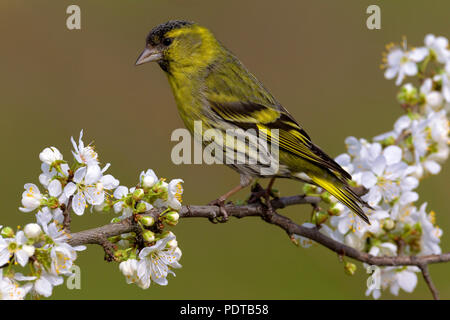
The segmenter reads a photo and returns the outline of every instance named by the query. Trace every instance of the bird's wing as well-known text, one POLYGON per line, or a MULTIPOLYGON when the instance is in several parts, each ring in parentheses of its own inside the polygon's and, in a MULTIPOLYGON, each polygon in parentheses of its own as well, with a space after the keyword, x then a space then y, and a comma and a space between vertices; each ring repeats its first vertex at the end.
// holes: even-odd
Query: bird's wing
POLYGON ((288 112, 280 106, 276 108, 255 103, 249 102, 220 102, 208 100, 208 102, 211 112, 225 121, 245 130, 252 128, 269 135, 272 129, 278 129, 278 142, 280 150, 288 152, 292 154, 303 158, 315 164, 328 169, 344 179, 351 179, 351 176, 338 164, 313 143, 308 135, 288 112))
POLYGON ((306 159, 312 163, 328 169, 345 180, 352 179, 350 175, 338 164, 318 147, 312 143, 308 135, 286 109, 282 107, 264 86, 234 56, 229 54, 227 63, 220 63, 210 66, 208 75, 204 79, 204 86, 203 95, 206 100, 207 109, 204 113, 212 113, 225 121, 245 130, 252 128, 261 131, 270 133, 270 129, 279 129, 279 149, 306 159))

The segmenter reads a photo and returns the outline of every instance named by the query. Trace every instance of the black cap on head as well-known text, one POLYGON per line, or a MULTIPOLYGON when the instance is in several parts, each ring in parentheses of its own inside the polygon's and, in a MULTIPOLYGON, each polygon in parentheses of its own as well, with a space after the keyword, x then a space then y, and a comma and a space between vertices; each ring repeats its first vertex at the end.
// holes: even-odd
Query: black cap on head
POLYGON ((165 23, 159 25, 153 28, 148 35, 146 40, 148 44, 153 45, 155 45, 159 43, 166 33, 172 30, 184 27, 185 26, 191 25, 195 24, 192 22, 181 20, 172 20, 165 23))

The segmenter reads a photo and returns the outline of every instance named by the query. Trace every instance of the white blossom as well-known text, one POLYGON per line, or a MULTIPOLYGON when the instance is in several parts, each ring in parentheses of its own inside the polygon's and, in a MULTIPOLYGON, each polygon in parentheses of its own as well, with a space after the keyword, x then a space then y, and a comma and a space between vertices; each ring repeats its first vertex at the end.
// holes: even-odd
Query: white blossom
POLYGON ((77 257, 76 251, 80 251, 86 248, 83 246, 73 247, 66 243, 60 243, 52 247, 51 252, 51 257, 52 261, 51 268, 52 273, 58 275, 68 275, 72 274, 71 269, 72 266, 77 257))
POLYGON ((428 48, 433 51, 436 56, 437 60, 441 63, 445 63, 449 60, 450 56, 450 53, 448 49, 448 40, 444 37, 441 36, 437 37, 436 36, 432 34, 428 34, 425 38, 424 42, 427 48, 428 48))
POLYGON ((442 251, 439 245, 441 236, 443 232, 439 227, 434 225, 434 212, 427 214, 426 211, 427 202, 421 205, 420 210, 415 210, 412 215, 412 219, 413 219, 420 223, 422 228, 421 247, 421 255, 434 254, 441 254, 442 251))
POLYGON ((27 284, 23 286, 19 286, 14 280, 3 276, 3 269, 0 269, 0 300, 23 300, 31 288, 31 284, 27 284))
POLYGON ((44 198, 39 189, 36 185, 31 183, 28 183, 24 185, 24 187, 25 191, 23 192, 22 197, 22 203, 23 207, 19 208, 22 212, 30 212, 34 210, 40 206, 44 198))
POLYGON ((400 85, 402 82, 405 76, 413 76, 417 74, 418 70, 417 63, 423 60, 428 54, 428 50, 425 48, 418 48, 408 51, 406 49, 406 43, 404 43, 403 47, 396 47, 391 50, 387 55, 386 70, 384 75, 388 79, 392 79, 397 76, 396 85, 400 85))
POLYGON ((63 156, 57 148, 53 147, 48 147, 50 148, 45 148, 39 155, 40 160, 50 166, 54 163, 54 162, 63 160, 63 156))
POLYGON ((433 80, 429 78, 427 78, 422 84, 420 88, 420 93, 422 96, 424 100, 425 107, 427 113, 430 109, 433 110, 437 110, 438 108, 442 106, 444 100, 443 96, 440 91, 433 90, 433 80))
POLYGON ((402 151, 398 146, 390 146, 383 150, 383 154, 376 158, 370 171, 363 172, 361 176, 361 184, 370 191, 362 198, 375 207, 382 199, 387 202, 389 202, 400 198, 400 201, 407 201, 411 202, 417 200, 417 193, 410 191, 417 187, 418 183, 417 179, 413 177, 406 177, 411 172, 407 164, 401 161, 402 151))
POLYGON ((119 264, 119 268, 125 277, 128 284, 135 283, 140 287, 144 289, 147 289, 150 285, 150 279, 145 279, 145 281, 142 281, 138 276, 137 272, 138 264, 138 260, 134 259, 129 259, 125 261, 124 261, 119 264))
POLYGON ((120 200, 116 202, 115 202, 113 206, 115 213, 119 213, 122 212, 122 216, 120 217, 121 219, 126 218, 132 215, 133 209, 127 205, 125 204, 125 200, 129 193, 130 193, 134 192, 134 188, 128 189, 128 188, 124 186, 120 186, 115 189, 114 194, 114 198, 120 200))
POLYGON ((25 244, 26 246, 27 239, 23 231, 18 231, 14 238, 4 238, 0 237, 0 266, 7 264, 10 258, 14 258, 17 263, 24 267, 28 262, 30 256, 29 253, 30 253, 29 248, 24 248, 25 244))
POLYGON ((53 291, 53 286, 57 286, 62 284, 64 280, 63 277, 54 274, 46 271, 47 270, 41 270, 41 272, 37 280, 35 280, 33 288, 33 291, 42 296, 47 297, 51 296, 53 291))
POLYGON ((104 202, 105 196, 105 191, 112 190, 118 186, 119 181, 111 175, 102 176, 103 172, 108 168, 108 164, 102 171, 98 165, 95 164, 90 166, 80 168, 74 173, 73 182, 69 182, 64 189, 64 193, 67 198, 73 196, 72 205, 73 211, 78 215, 83 215, 88 204, 94 205, 100 205, 104 202))
POLYGON ((376 142, 374 143, 370 143, 364 139, 359 139, 359 140, 354 137, 347 137, 345 142, 349 156, 350 154, 353 158, 353 173, 358 173, 363 171, 368 170, 372 167, 374 162, 381 153, 382 149, 381 144, 376 142))
POLYGON ((142 171, 140 175, 140 179, 141 185, 145 188, 150 188, 154 186, 158 180, 157 176, 156 175, 152 169, 148 169, 146 172, 142 171))
MULTIPOLYGON (((49 184, 53 179, 56 176, 61 176, 61 175, 55 168, 51 168, 49 167, 51 166, 46 163, 41 163, 41 168, 42 172, 39 177, 39 180, 42 185, 47 188, 49 184)), ((69 171, 69 167, 67 164, 63 163, 60 165, 61 171, 65 176, 68 176, 69 171)))
POLYGON ((83 141, 82 140, 83 134, 83 130, 81 130, 78 145, 76 143, 73 138, 72 136, 71 139, 74 150, 72 152, 77 162, 81 164, 87 165, 88 167, 94 165, 98 165, 99 161, 98 160, 98 155, 95 151, 93 147, 89 145, 85 146, 83 141))
MULTIPOLYGON (((404 290, 404 291, 409 293, 413 291, 417 284, 417 277, 416 273, 420 271, 417 267, 413 267, 389 267, 381 268, 380 275, 381 289, 385 290, 389 288, 391 293, 397 296, 400 289, 404 290)), ((381 294, 379 289, 374 288, 370 288, 366 291, 366 295, 372 295, 375 299, 379 298, 381 294)))
POLYGON ((177 210, 181 209, 181 201, 183 192, 183 188, 181 184, 184 181, 181 179, 174 179, 169 182, 169 183, 167 187, 168 194, 167 205, 171 208, 177 210))
POLYGON ((152 281, 160 285, 167 285, 167 275, 170 273, 174 275, 173 268, 182 268, 178 261, 181 257, 181 250, 177 247, 175 248, 167 246, 168 242, 176 238, 172 234, 164 238, 157 241, 156 244, 150 247, 146 247, 140 251, 137 272, 138 277, 142 283, 144 288, 148 288, 151 282, 152 281))
POLYGON ((53 209, 53 210, 47 207, 44 207, 36 213, 36 218, 37 222, 43 229, 45 233, 47 233, 49 222, 53 221, 58 224, 62 224, 64 219, 63 213, 61 209, 59 208, 53 209))

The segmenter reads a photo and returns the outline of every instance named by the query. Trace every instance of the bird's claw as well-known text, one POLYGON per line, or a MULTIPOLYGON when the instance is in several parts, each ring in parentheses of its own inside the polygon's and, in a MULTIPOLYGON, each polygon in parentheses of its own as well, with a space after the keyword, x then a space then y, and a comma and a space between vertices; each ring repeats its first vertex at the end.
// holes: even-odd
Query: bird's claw
POLYGON ((210 202, 208 205, 213 206, 217 206, 219 209, 219 218, 216 214, 214 217, 208 217, 209 221, 215 224, 220 223, 224 223, 228 221, 229 216, 225 208, 225 199, 222 199, 220 198, 210 202))
POLYGON ((251 189, 251 194, 247 202, 250 204, 252 204, 260 202, 260 199, 266 191, 259 183, 254 184, 251 189))
POLYGON ((252 188, 252 192, 250 197, 248 201, 249 204, 256 203, 261 203, 261 199, 262 197, 269 213, 273 213, 274 211, 271 201, 271 197, 276 198, 271 189, 264 189, 260 184, 256 183, 252 188))

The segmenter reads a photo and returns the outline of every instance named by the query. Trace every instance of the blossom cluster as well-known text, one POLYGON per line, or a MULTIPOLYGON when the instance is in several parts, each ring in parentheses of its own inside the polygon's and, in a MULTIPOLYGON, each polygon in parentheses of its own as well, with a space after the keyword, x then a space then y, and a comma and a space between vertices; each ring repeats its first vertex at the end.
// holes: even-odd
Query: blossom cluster
MULTIPOLYGON (((367 224, 357 217, 347 208, 326 192, 312 185, 305 185, 305 191, 309 194, 319 194, 328 205, 327 209, 316 210, 311 222, 320 227, 321 231, 337 241, 376 256, 418 255, 441 254, 440 241, 442 230, 436 225, 435 212, 427 210, 427 203, 416 206, 419 196, 416 190, 421 180, 427 176, 439 174, 441 165, 449 157, 449 122, 447 114, 450 104, 450 52, 447 38, 426 35, 424 46, 408 49, 405 39, 401 45, 387 45, 388 52, 384 55, 385 78, 390 79, 396 78, 396 84, 401 85, 406 78, 416 76, 417 86, 410 82, 401 86, 397 98, 405 113, 395 122, 393 130, 377 136, 370 140, 348 137, 345 141, 347 152, 340 155, 334 160, 353 176, 352 186, 367 191, 362 197, 373 209, 366 209, 371 225, 367 224)), ((380 288, 370 287, 365 294, 380 298, 382 289, 389 289, 392 294, 397 295, 400 289, 409 292, 413 291, 417 282, 416 272, 421 271, 416 267, 386 267, 380 269, 380 288)), ((303 246, 310 246, 311 242, 301 238, 303 246)))
POLYGON ((0 299, 24 299, 28 293, 35 297, 40 296, 49 297, 52 293, 53 287, 63 284, 63 277, 71 276, 73 264, 77 257, 77 251, 85 250, 85 246, 72 246, 67 243, 69 236, 61 227, 58 216, 59 212, 53 212, 46 206, 36 214, 37 223, 28 223, 23 229, 16 232, 11 227, 3 227, 0 236, 0 269, 0 299), (27 276, 16 270, 15 266, 20 266, 24 270, 28 264, 30 272, 27 276))
POLYGON ((71 211, 81 217, 87 210, 101 212, 113 212, 120 215, 112 219, 113 224, 132 216, 138 231, 113 237, 108 240, 114 249, 113 260, 120 262, 119 269, 125 276, 128 283, 136 283, 143 288, 149 288, 151 280, 160 285, 167 285, 167 274, 174 274, 173 269, 182 267, 178 262, 181 257, 175 235, 169 231, 163 232, 164 225, 175 226, 178 222, 183 190, 181 179, 175 179, 167 183, 164 178, 159 179, 152 169, 141 172, 138 183, 132 188, 121 186, 118 180, 110 174, 105 174, 111 164, 101 165, 98 155, 93 145, 85 145, 83 141, 83 131, 81 131, 78 143, 71 137, 74 161, 70 166, 56 147, 45 148, 39 155, 42 173, 38 176, 41 188, 32 183, 25 184, 19 211, 35 214, 36 222, 27 224, 23 229, 19 225, 16 231, 7 226, 0 228, 0 299, 23 299, 28 295, 35 297, 48 297, 52 294, 54 286, 62 285, 65 277, 73 276, 73 267, 79 251, 86 250, 85 246, 70 246, 71 234, 67 231, 71 211), (162 213, 155 216, 146 213, 154 207, 161 208, 162 213))

